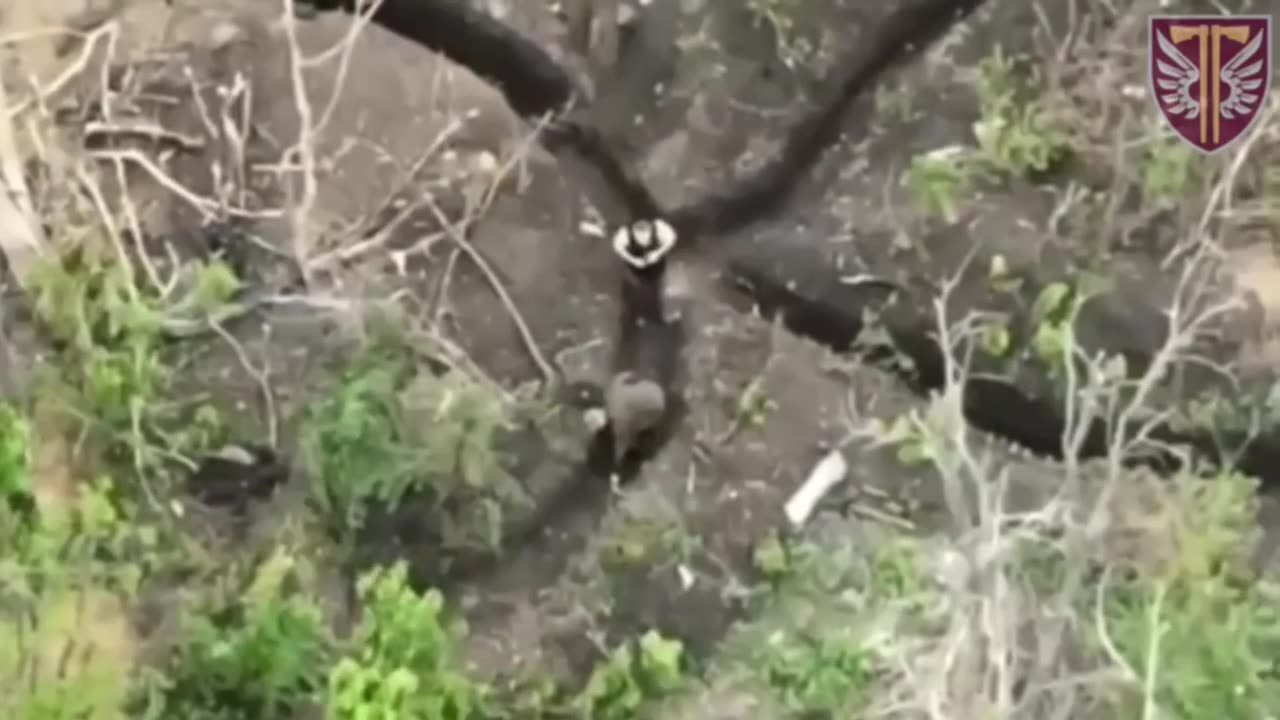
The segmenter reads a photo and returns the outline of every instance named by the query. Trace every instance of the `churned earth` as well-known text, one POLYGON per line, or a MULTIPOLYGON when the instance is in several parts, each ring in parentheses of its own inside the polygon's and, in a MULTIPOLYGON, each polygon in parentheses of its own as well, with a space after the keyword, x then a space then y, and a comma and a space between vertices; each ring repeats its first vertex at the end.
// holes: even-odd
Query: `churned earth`
MULTIPOLYGON (((581 406, 551 386, 607 382, 617 341, 619 268, 586 180, 548 152, 492 85, 458 64, 376 26, 358 28, 341 12, 286 24, 276 2, 51 1, 0 8, 9 114, 49 236, 67 246, 103 235, 57 233, 57 193, 77 162, 99 174, 106 203, 127 201, 157 275, 231 242, 253 307, 218 328, 174 338, 174 397, 215 407, 230 441, 269 444, 291 465, 280 492, 247 501, 245 518, 205 512, 174 482, 159 502, 187 507, 178 521, 216 566, 254 564, 285 536, 302 547, 329 542, 311 524, 302 435, 309 407, 332 396, 356 349, 367 346, 389 318, 420 369, 452 367, 501 399, 519 421, 498 443, 510 487, 491 516, 460 521, 503 536, 501 552, 456 547, 426 521, 437 508, 414 500, 381 514, 318 576, 344 618, 354 612, 349 584, 360 568, 405 559, 415 585, 439 587, 467 619, 466 657, 479 675, 499 682, 547 673, 583 684, 608 650, 651 629, 680 640, 706 684, 655 709, 661 717, 788 718, 785 697, 749 671, 754 653, 786 628, 862 625, 846 595, 796 600, 777 586, 759 551, 783 538, 835 563, 827 572, 874 586, 879 552, 904 537, 925 538, 921 567, 943 567, 971 536, 959 506, 982 505, 1002 477, 1019 508, 1049 504, 1078 463, 1043 457, 1060 451, 1061 430, 1035 413, 1084 392, 1042 362, 1047 297, 1091 281, 1102 289, 1076 320, 1075 338, 1086 350, 1123 357, 1135 379, 1159 359, 1174 301, 1192 315, 1213 301, 1238 300, 1191 344, 1229 371, 1206 374, 1180 356, 1171 371, 1187 383, 1156 388, 1150 404, 1176 408, 1189 433, 1210 426, 1232 442, 1233 423, 1196 414, 1188 397, 1229 387, 1228 418, 1250 417, 1265 440, 1269 410, 1239 399, 1266 397, 1274 380, 1280 202, 1280 105, 1270 96, 1250 137, 1213 158, 1188 153, 1164 130, 1146 94, 1145 17, 1169 3, 992 1, 858 97, 841 119, 841 135, 764 218, 707 237, 678 261, 693 286, 681 356, 686 411, 668 443, 621 489, 584 471, 590 433, 581 406), (837 325, 820 319, 805 328, 774 321, 764 287, 780 288, 776 297, 842 319, 868 317, 865 336, 923 337, 981 310, 995 323, 952 354, 1044 403, 1016 411, 996 394, 959 398, 945 382, 905 382, 884 364, 844 354, 837 325), (903 418, 959 406, 984 433, 958 433, 986 474, 963 483, 940 451, 912 457, 903 418), (782 506, 832 448, 841 448, 851 470, 807 527, 791 531, 782 506), (1196 259, 1202 292, 1190 303, 1180 282, 1197 239, 1212 234, 1217 254, 1196 259), (291 64, 290 32, 305 55, 305 112, 291 64), (40 34, 53 26, 75 27, 81 39, 40 34)), ((685 206, 765 164, 806 109, 831 98, 822 81, 892 10, 856 0, 646 3, 613 59, 578 45, 548 2, 477 2, 540 43, 592 85, 591 119, 665 206, 685 206)), ((35 488, 51 507, 72 494, 85 460, 72 432, 40 410, 36 376, 56 353, 9 281, 4 294, 0 388, 36 408, 35 488)), ((114 654, 145 657, 179 607, 171 582, 135 606, 102 598, 93 631, 114 654)), ((408 419, 414 437, 429 438, 441 416, 434 404, 408 419)), ((1271 490, 1280 471, 1259 459, 1249 469, 1271 490)), ((1280 458, 1260 441, 1255 456, 1280 458)))

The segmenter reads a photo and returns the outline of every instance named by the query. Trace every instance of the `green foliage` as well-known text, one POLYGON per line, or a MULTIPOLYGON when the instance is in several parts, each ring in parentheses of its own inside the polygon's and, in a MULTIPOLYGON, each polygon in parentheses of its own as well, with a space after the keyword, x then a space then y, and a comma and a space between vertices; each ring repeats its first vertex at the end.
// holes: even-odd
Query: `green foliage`
POLYGON ((776 531, 771 531, 761 542, 757 543, 753 549, 753 564, 766 578, 775 583, 788 577, 795 571, 790 550, 776 531))
POLYGON ((770 413, 777 409, 777 403, 769 398, 763 376, 756 376, 746 383, 732 405, 731 410, 732 421, 735 427, 760 428, 764 426, 770 413))
POLYGON ((1150 669, 1156 683, 1155 701, 1172 717, 1187 720, 1215 717, 1264 717, 1280 708, 1280 677, 1276 663, 1280 655, 1280 586, 1269 580, 1243 577, 1248 571, 1247 552, 1254 514, 1250 498, 1255 484, 1235 475, 1208 479, 1180 478, 1173 503, 1173 550, 1164 563, 1145 568, 1109 593, 1105 611, 1109 633, 1128 664, 1144 679, 1150 669))
POLYGON ((1280 707, 1280 681, 1275 676, 1275 659, 1280 651, 1280 612, 1275 608, 1280 595, 1275 589, 1231 590, 1218 582, 1196 588, 1185 583, 1128 588, 1110 601, 1107 612, 1114 618, 1111 630, 1128 663, 1143 676, 1152 664, 1158 684, 1157 702, 1172 711, 1172 717, 1188 720, 1213 717, 1265 717, 1265 712, 1280 707), (1158 652, 1153 658, 1147 653, 1158 635, 1158 652))
POLYGON ((881 422, 877 433, 883 443, 895 446, 897 460, 906 467, 925 467, 935 462, 936 453, 918 417, 913 412, 896 417, 887 427, 881 422))
POLYGON ((960 201, 983 179, 1001 181, 1013 178, 1033 178, 1051 171, 1070 155, 1068 136, 1051 118, 1044 105, 1030 93, 1034 84, 1022 81, 1016 65, 998 49, 977 67, 976 88, 980 116, 973 126, 976 147, 950 146, 914 156, 903 180, 915 203, 926 214, 949 223, 958 222, 960 201))
POLYGON ((220 261, 216 261, 208 264, 196 264, 195 279, 191 290, 178 307, 186 307, 209 314, 216 314, 220 309, 224 308, 243 287, 243 283, 230 266, 220 261))
POLYGON ((994 357, 1007 357, 1012 349, 1012 337, 1007 325, 999 322, 993 322, 982 327, 978 336, 979 344, 983 351, 994 357))
POLYGON ((1018 74, 1016 65, 998 49, 979 64, 976 87, 981 117, 974 127, 981 164, 988 170, 1005 177, 1027 177, 1048 172, 1069 155, 1070 149, 1066 135, 1051 119, 1042 103, 1029 97, 1030 83, 1023 82, 1018 74))
POLYGON ((499 431, 508 425, 501 399, 487 389, 459 374, 440 375, 425 373, 416 376, 405 389, 400 401, 406 418, 415 430, 412 438, 420 448, 425 471, 442 499, 463 488, 480 489, 492 484, 498 471, 499 459, 494 448, 499 431))
POLYGON ((98 346, 139 345, 150 341, 161 328, 161 312, 141 297, 126 268, 86 253, 71 263, 52 262, 39 267, 35 275, 37 291, 35 301, 36 314, 55 338, 70 345, 74 352, 86 353, 98 346))
POLYGON ((480 712, 488 690, 468 678, 458 667, 451 635, 442 622, 443 599, 438 591, 430 590, 419 596, 406 586, 406 567, 401 563, 390 568, 377 570, 363 576, 357 587, 364 606, 354 640, 355 653, 341 659, 328 676, 327 717, 331 720, 464 720, 480 712))
POLYGON ((103 596, 91 591, 61 589, 42 593, 39 612, 23 620, 0 618, 0 631, 8 638, 23 638, 23 648, 0 647, 0 688, 5 694, 8 716, 25 720, 123 720, 123 708, 130 680, 128 667, 120 665, 122 659, 103 653, 107 649, 85 638, 87 624, 95 620, 89 609, 103 602, 103 596))
POLYGON ((411 375, 409 364, 398 355, 373 349, 360 359, 325 397, 310 407, 301 435, 302 458, 312 477, 313 492, 327 516, 347 531, 360 529, 373 506, 393 510, 410 494, 426 490, 435 507, 433 521, 450 541, 479 533, 490 546, 497 545, 502 481, 507 479, 495 450, 498 433, 508 423, 501 400, 487 389, 457 374, 437 375, 427 372, 411 375), (445 512, 445 503, 465 497, 467 502, 454 502, 454 512, 445 512), (461 516, 459 512, 475 512, 480 518, 461 516))
POLYGON ((368 501, 375 500, 394 505, 408 491, 418 485, 420 478, 416 473, 416 457, 401 435, 396 394, 398 377, 396 368, 386 366, 356 367, 342 379, 337 387, 312 406, 301 436, 302 456, 312 476, 314 492, 325 511, 353 529, 363 524, 368 501))
POLYGON ((578 699, 577 706, 583 717, 592 720, 629 720, 635 717, 642 704, 647 700, 659 697, 678 688, 683 680, 683 645, 677 640, 665 638, 656 631, 651 630, 640 638, 635 649, 628 643, 616 648, 605 663, 594 670, 578 699))
POLYGON ((806 636, 776 635, 766 654, 766 671, 769 684, 776 691, 787 706, 795 710, 806 711, 824 710, 835 711, 854 703, 869 687, 874 678, 874 656, 856 642, 835 633, 818 638, 806 636))
POLYGON ((40 720, 113 720, 124 717, 122 710, 130 682, 127 622, 119 598, 133 596, 145 568, 132 558, 155 551, 155 534, 143 526, 125 523, 111 497, 111 484, 104 479, 80 488, 74 501, 66 508, 41 508, 36 521, 5 537, 7 553, 0 560, 0 636, 15 641, 0 643, 0 688, 12 717, 40 720))
POLYGON ((191 454, 206 448, 197 442, 213 442, 226 432, 219 422, 210 423, 207 412, 199 418, 202 434, 170 433, 167 428, 191 425, 178 404, 168 402, 175 371, 161 349, 163 330, 172 323, 204 322, 219 307, 223 307, 240 285, 226 265, 194 263, 183 269, 194 277, 188 289, 163 297, 138 289, 127 267, 86 251, 67 261, 42 264, 36 271, 35 312, 47 331, 62 347, 55 367, 46 372, 44 394, 59 399, 87 430, 100 430, 110 457, 129 460, 130 469, 144 468, 149 472, 159 471, 165 453, 191 454))
POLYGON ((605 535, 602 551, 602 561, 607 567, 622 568, 683 561, 689 557, 698 541, 677 518, 660 512, 621 507, 618 514, 611 516, 611 530, 605 535))
POLYGON ((859 543, 837 546, 799 541, 783 542, 773 536, 757 547, 756 563, 773 569, 774 586, 772 618, 750 635, 753 641, 745 653, 754 661, 749 674, 763 681, 785 707, 800 713, 830 713, 837 717, 847 717, 851 708, 862 706, 883 666, 881 655, 862 639, 862 628, 892 605, 914 610, 930 588, 921 570, 919 545, 912 538, 897 538, 876 544, 870 553, 859 543))
POLYGON ((154 529, 139 522, 127 522, 113 497, 115 486, 106 476, 77 487, 73 501, 66 507, 49 504, 38 509, 37 522, 16 538, 9 549, 13 553, 4 559, 5 590, 35 597, 46 584, 83 579, 124 591, 133 591, 144 568, 128 562, 137 554, 155 549, 157 539, 154 529))
POLYGON ((68 345, 63 353, 62 368, 65 382, 77 395, 91 415, 121 432, 127 431, 136 413, 143 411, 154 401, 168 381, 167 369, 156 355, 156 345, 163 315, 155 305, 141 297, 123 266, 99 261, 86 254, 75 267, 54 263, 41 267, 37 275, 36 312, 54 337, 68 345))
POLYGON ((170 668, 163 692, 163 716, 190 718, 194 720, 264 720, 286 716, 323 687, 332 644, 325 618, 315 603, 302 595, 287 593, 284 586, 294 567, 293 560, 281 551, 260 568, 244 599, 217 621, 202 612, 190 618, 170 668))
POLYGON ((872 581, 868 590, 873 596, 888 600, 920 597, 927 589, 927 582, 921 569, 922 565, 919 546, 911 540, 906 538, 890 542, 877 547, 872 557, 872 581))
POLYGON ((0 505, 11 505, 16 501, 31 499, 33 489, 31 485, 32 441, 30 425, 16 409, 7 403, 0 402, 0 505))
POLYGON ((927 215, 939 218, 948 223, 955 223, 959 218, 958 210, 961 196, 971 191, 974 177, 969 152, 963 148, 953 146, 914 156, 905 178, 905 183, 915 202, 927 215))
POLYGON ((1081 310, 1087 302, 1104 289, 1105 284, 1100 278, 1085 274, 1070 280, 1050 283, 1042 288, 1034 301, 1030 318, 1031 326, 1030 349, 1034 356, 1042 365, 1050 378, 1059 378, 1065 372, 1068 348, 1074 347, 1074 326, 1081 310))
POLYGON ((1041 290, 1033 304, 1032 315, 1034 330, 1031 341, 1035 356, 1052 372, 1063 366, 1065 349, 1071 341, 1068 334, 1071 330, 1070 315, 1068 304, 1071 294, 1071 288, 1067 283, 1055 282, 1047 285, 1041 290))
POLYGON ((1160 137, 1153 140, 1145 149, 1141 168, 1142 176, 1141 185, 1144 197, 1158 207, 1171 207, 1183 200, 1196 174, 1195 161, 1198 155, 1191 146, 1177 138, 1160 137))

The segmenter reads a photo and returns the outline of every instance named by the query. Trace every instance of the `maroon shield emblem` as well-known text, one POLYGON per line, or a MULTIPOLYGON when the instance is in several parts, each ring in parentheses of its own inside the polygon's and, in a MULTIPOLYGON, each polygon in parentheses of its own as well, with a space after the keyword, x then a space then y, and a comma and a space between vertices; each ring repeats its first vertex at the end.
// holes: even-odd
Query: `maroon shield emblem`
POLYGON ((1149 81, 1153 99, 1162 116, 1182 138, 1205 153, 1215 153, 1230 145, 1248 132, 1258 117, 1270 91, 1272 43, 1270 16, 1215 16, 1152 16, 1149 22, 1149 81))

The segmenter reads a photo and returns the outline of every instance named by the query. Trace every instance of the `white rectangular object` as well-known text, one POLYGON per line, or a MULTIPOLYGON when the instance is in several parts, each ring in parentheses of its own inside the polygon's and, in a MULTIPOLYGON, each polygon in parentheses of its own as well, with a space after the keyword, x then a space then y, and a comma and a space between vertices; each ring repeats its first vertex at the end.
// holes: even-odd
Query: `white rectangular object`
POLYGON ((785 504, 784 511, 789 521, 795 526, 799 526, 806 522, 818 503, 830 490, 847 476, 848 464, 839 449, 832 451, 816 464, 806 480, 785 504))

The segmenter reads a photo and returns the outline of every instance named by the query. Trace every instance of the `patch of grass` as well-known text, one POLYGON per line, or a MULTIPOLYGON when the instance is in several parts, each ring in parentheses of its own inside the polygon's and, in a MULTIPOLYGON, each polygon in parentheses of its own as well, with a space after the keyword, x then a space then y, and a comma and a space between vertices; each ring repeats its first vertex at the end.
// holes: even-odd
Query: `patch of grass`
POLYGON ((98 590, 58 588, 41 593, 39 612, 25 622, 9 618, 0 618, 0 630, 6 638, 23 640, 20 648, 6 644, 0 651, 0 688, 5 694, 5 707, 9 717, 31 720, 118 720, 125 717, 124 708, 131 681, 127 657, 113 656, 114 634, 125 638, 123 613, 115 596, 98 590), (102 614, 116 614, 117 620, 111 625, 103 624, 102 614))
POLYGON ((35 514, 33 522, 11 526, 5 538, 7 552, 0 560, 0 635, 10 640, 0 644, 0 686, 10 716, 38 720, 115 720, 122 717, 132 679, 130 669, 135 649, 124 602, 135 595, 146 564, 138 561, 155 553, 156 535, 144 526, 125 523, 112 499, 111 483, 101 480, 83 485, 68 506, 35 514))

